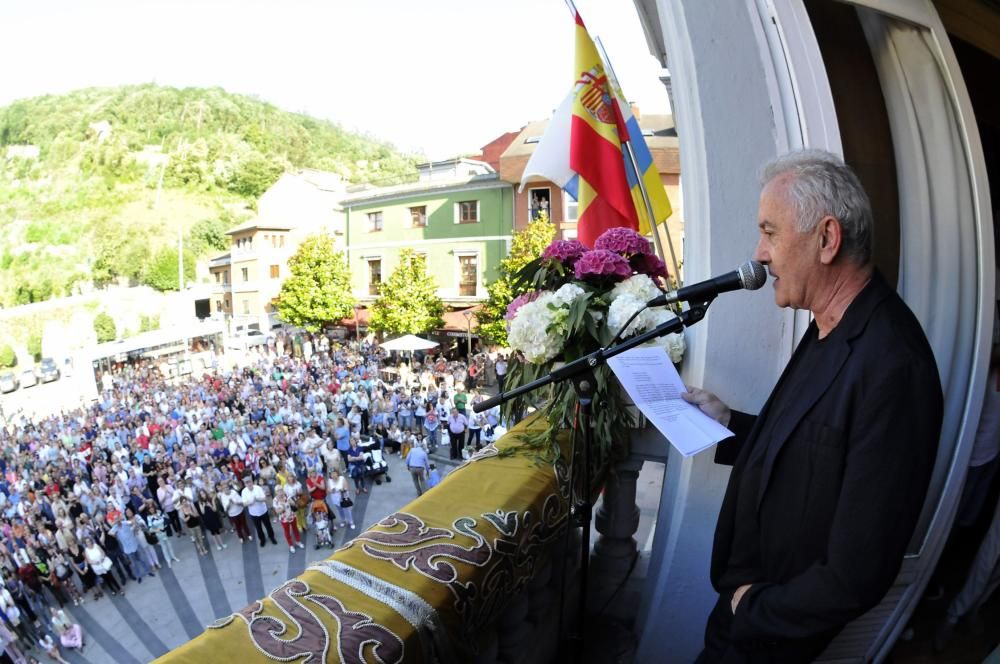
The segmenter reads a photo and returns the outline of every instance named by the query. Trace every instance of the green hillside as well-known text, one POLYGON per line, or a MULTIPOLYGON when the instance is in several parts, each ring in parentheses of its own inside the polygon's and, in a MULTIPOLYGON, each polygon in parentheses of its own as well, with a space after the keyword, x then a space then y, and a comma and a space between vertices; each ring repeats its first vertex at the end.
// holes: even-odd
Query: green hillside
POLYGON ((252 214, 256 199, 288 169, 310 168, 334 172, 354 183, 413 175, 416 160, 375 139, 345 131, 333 123, 281 110, 271 104, 218 89, 176 88, 146 85, 114 88, 90 88, 59 96, 47 96, 18 101, 0 110, 0 306, 6 307, 73 293, 86 283, 99 285, 120 278, 170 289, 170 274, 176 275, 175 244, 179 233, 185 235, 190 260, 225 246, 224 230, 252 214))

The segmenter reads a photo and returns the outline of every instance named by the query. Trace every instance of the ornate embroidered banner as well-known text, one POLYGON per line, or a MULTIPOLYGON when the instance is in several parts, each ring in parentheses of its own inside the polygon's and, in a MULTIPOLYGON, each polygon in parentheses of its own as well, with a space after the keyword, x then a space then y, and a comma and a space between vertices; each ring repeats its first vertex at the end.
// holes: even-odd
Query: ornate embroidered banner
POLYGON ((266 597, 212 625, 202 635, 162 657, 159 663, 272 661, 318 664, 325 662, 396 664, 402 662, 471 662, 477 632, 497 619, 507 602, 521 592, 565 524, 567 514, 568 468, 562 461, 546 466, 520 447, 519 435, 534 425, 532 417, 449 474, 442 483, 361 534, 329 558, 308 568, 302 576, 288 581, 266 597))

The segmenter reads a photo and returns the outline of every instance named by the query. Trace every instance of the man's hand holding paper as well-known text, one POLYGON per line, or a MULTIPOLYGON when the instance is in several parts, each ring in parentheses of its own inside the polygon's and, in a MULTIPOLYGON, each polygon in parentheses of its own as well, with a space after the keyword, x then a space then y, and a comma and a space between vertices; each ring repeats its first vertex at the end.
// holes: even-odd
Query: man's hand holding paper
POLYGON ((647 348, 636 348, 609 359, 608 364, 638 408, 646 417, 674 446, 683 456, 691 456, 732 435, 715 417, 728 419, 728 408, 711 394, 698 390, 704 397, 704 403, 714 408, 718 406, 718 415, 709 416, 682 396, 688 393, 665 349, 657 347, 647 348))

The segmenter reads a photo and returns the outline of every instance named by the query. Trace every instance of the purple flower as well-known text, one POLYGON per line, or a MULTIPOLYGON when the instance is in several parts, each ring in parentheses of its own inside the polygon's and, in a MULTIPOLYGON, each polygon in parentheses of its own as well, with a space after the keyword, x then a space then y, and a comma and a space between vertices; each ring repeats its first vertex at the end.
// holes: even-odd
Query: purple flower
POLYGON ((633 256, 630 261, 631 266, 637 273, 646 275, 654 279, 658 277, 666 279, 668 275, 666 265, 660 258, 653 254, 639 254, 633 256))
POLYGON ((596 249, 584 253, 575 264, 575 275, 577 279, 585 279, 589 277, 605 277, 610 278, 615 282, 632 276, 632 268, 627 260, 617 253, 608 250, 596 249))
POLYGON ((553 242, 543 251, 542 258, 547 259, 553 259, 558 261, 569 267, 573 267, 580 257, 587 249, 584 245, 577 240, 558 240, 553 242))
POLYGON ((505 316, 505 320, 509 321, 513 320, 519 308, 524 305, 538 298, 541 293, 540 291, 529 291, 517 297, 508 305, 505 316))
POLYGON ((596 239, 594 246, 595 250, 602 249, 628 256, 636 254, 649 254, 649 241, 635 231, 624 227, 616 227, 607 230, 596 239))

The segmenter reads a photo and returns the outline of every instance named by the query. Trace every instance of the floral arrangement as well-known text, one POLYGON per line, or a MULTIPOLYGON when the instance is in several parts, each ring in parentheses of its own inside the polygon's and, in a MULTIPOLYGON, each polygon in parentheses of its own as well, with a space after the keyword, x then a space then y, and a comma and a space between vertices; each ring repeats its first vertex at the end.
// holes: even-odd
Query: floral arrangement
MULTIPOLYGON (((644 307, 646 302, 660 294, 668 275, 664 263, 651 252, 649 242, 637 232, 624 228, 613 228, 601 234, 592 250, 575 240, 558 240, 551 243, 539 258, 527 265, 516 277, 519 282, 532 288, 511 302, 507 309, 508 343, 514 352, 507 379, 507 389, 530 382, 552 371, 558 362, 569 362, 610 344, 630 318, 644 307)), ((623 440, 634 423, 608 367, 602 366, 594 370, 596 387, 593 411, 594 438, 598 453, 590 455, 599 469, 610 458, 612 442, 623 440)), ((556 432, 572 424, 576 399, 572 384, 552 384, 550 392, 512 401, 505 406, 507 414, 523 413, 529 403, 541 404, 547 399, 546 411, 549 427, 533 441, 553 454, 559 453, 554 446, 556 432)), ((648 330, 674 317, 675 313, 667 307, 645 309, 625 329, 622 339, 648 330)), ((674 363, 680 362, 686 349, 682 334, 669 334, 646 344, 663 346, 674 363)))

